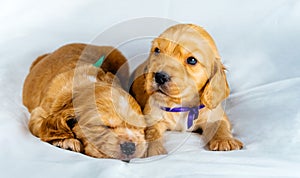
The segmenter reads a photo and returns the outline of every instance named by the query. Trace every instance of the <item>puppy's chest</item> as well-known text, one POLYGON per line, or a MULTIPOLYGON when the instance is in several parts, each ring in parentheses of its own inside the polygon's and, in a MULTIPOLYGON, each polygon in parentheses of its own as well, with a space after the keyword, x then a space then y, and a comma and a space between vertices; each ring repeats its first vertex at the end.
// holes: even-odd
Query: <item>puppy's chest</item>
POLYGON ((183 112, 181 113, 165 113, 165 114, 169 115, 165 118, 173 121, 169 122, 171 131, 172 130, 179 131, 186 131, 190 132, 194 130, 195 123, 199 120, 201 119, 200 113, 197 118, 192 121, 194 123, 191 125, 188 124, 188 112, 183 112))
POLYGON ((188 128, 188 113, 179 113, 177 114, 175 115, 176 114, 172 114, 176 116, 173 116, 173 118, 174 119, 176 123, 175 128, 174 130, 179 131, 191 131, 192 126, 191 128, 188 128))

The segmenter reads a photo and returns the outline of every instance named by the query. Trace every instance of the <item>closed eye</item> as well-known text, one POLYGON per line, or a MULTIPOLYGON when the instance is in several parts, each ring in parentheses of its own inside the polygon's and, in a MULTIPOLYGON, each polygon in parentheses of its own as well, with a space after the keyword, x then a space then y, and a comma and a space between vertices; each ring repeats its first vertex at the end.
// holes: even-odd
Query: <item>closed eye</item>
POLYGON ((109 126, 103 125, 104 128, 109 129, 113 129, 113 127, 109 126))

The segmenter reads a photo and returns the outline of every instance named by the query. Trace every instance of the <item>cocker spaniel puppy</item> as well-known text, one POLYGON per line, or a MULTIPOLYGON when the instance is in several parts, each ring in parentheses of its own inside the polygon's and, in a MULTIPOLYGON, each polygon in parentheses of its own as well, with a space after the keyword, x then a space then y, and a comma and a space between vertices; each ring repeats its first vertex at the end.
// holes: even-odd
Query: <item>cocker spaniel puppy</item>
POLYGON ((100 158, 114 158, 124 160, 129 160, 136 157, 142 157, 146 150, 146 143, 144 133, 145 126, 146 126, 143 114, 137 102, 122 88, 117 76, 122 77, 125 85, 129 75, 127 62, 125 58, 118 50, 111 47, 104 47, 82 44, 71 44, 62 47, 52 53, 41 56, 32 64, 30 71, 25 81, 23 91, 23 102, 31 114, 29 122, 29 128, 32 134, 44 141, 61 148, 83 153, 90 156, 100 158), (92 65, 102 56, 106 56, 101 68, 92 65))
POLYGON ((147 155, 149 156, 167 153, 162 142, 163 133, 167 130, 184 131, 201 131, 210 150, 223 151, 241 149, 243 144, 232 136, 230 123, 220 103, 228 96, 230 92, 224 71, 225 70, 215 44, 211 36, 201 27, 191 24, 179 24, 169 28, 153 41, 149 58, 135 70, 133 77, 134 82, 131 87, 131 93, 139 103, 143 109, 147 124, 146 139, 149 143, 147 155))

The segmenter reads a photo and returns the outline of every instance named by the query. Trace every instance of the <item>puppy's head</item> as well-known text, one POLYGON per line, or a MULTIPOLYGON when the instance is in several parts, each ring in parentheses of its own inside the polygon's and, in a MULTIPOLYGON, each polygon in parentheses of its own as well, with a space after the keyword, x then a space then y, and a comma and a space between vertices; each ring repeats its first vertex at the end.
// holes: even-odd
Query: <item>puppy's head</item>
POLYGON ((90 156, 100 158, 112 158, 124 160, 130 160, 130 159, 143 156, 147 146, 144 135, 145 123, 144 117, 139 106, 131 96, 120 87, 120 84, 114 85, 111 83, 113 75, 110 73, 105 73, 100 69, 89 67, 80 67, 79 76, 74 77, 73 71, 57 76, 54 80, 55 85, 51 85, 45 98, 42 102, 40 107, 32 113, 32 124, 40 125, 36 127, 31 127, 31 131, 45 141, 50 142, 55 140, 73 137, 81 141, 84 147, 84 153, 90 156), (34 130, 34 129, 42 126, 43 129, 34 130), (96 83, 93 76, 97 76, 96 83), (37 133, 41 130, 44 133, 37 133))
POLYGON ((75 95, 73 101, 75 112, 78 117, 78 127, 74 127, 73 131, 83 142, 85 149, 85 154, 95 157, 100 157, 115 158, 123 160, 130 160, 130 159, 143 156, 147 146, 144 135, 145 123, 144 117, 139 106, 133 98, 125 91, 110 85, 104 85, 101 83, 96 83, 95 88, 95 99, 92 93, 89 93, 90 90, 86 88, 81 92, 75 95))
POLYGON ((159 101, 168 103, 171 102, 180 103, 186 105, 196 105, 200 102, 210 109, 214 108, 224 99, 229 95, 229 90, 224 71, 215 43, 211 37, 203 28, 190 24, 180 24, 171 27, 164 32, 157 38, 153 42, 148 62, 148 73, 146 79, 146 91, 159 101))

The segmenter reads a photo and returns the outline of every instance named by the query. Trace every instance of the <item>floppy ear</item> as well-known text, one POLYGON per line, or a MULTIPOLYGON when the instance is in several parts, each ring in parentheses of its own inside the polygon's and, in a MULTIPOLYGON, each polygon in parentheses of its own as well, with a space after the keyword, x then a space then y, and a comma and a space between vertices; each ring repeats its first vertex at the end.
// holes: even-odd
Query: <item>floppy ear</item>
POLYGON ((55 98, 47 98, 42 101, 42 105, 34 109, 31 113, 31 117, 29 123, 29 128, 33 135, 37 136, 42 140, 46 142, 50 142, 54 140, 58 140, 62 139, 73 138, 74 135, 70 127, 73 123, 68 120, 74 118, 70 117, 73 115, 72 104, 72 96, 68 89, 64 90, 60 91, 58 95, 55 95, 55 98))
POLYGON ((70 138, 74 137, 73 131, 72 133, 71 129, 68 124, 74 124, 69 122, 69 120, 65 120, 65 119, 61 117, 57 118, 52 114, 47 113, 42 107, 37 107, 32 111, 31 116, 29 123, 29 128, 33 135, 37 136, 38 137, 42 140, 48 142, 55 140, 70 138))
POLYGON ((201 101, 207 108, 212 109, 216 108, 229 94, 230 93, 230 89, 229 89, 226 77, 225 72, 224 73, 225 68, 221 62, 220 59, 216 59, 216 60, 213 67, 213 73, 211 77, 208 81, 201 96, 201 101))
POLYGON ((33 109, 31 113, 31 115, 28 126, 29 126, 29 130, 30 130, 32 134, 38 137, 42 136, 41 135, 42 130, 41 126, 43 122, 43 120, 49 116, 49 115, 42 107, 38 107, 34 109, 33 109))

